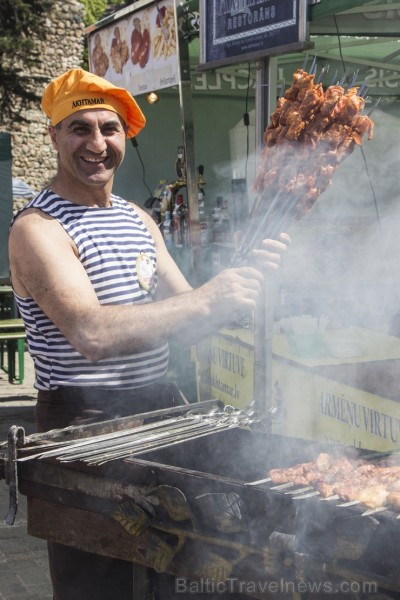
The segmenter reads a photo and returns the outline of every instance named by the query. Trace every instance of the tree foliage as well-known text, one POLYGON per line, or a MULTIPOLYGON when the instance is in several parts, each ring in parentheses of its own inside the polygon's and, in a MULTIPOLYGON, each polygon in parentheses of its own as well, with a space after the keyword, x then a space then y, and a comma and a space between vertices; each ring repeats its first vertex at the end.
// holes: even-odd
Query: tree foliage
POLYGON ((21 81, 20 72, 31 68, 40 58, 35 48, 35 40, 44 34, 45 22, 44 16, 52 4, 52 0, 1 0, 0 5, 0 114, 9 116, 13 99, 18 98, 23 102, 27 102, 36 98, 33 86, 27 86, 25 81, 21 81))
POLYGON ((106 0, 80 0, 85 7, 85 13, 84 22, 86 26, 93 24, 101 18, 109 3, 111 3, 106 0))
POLYGON ((80 0, 85 7, 85 11, 86 13, 84 21, 86 26, 88 26, 96 22, 102 18, 104 14, 114 10, 116 11, 123 7, 132 3, 133 2, 116 2, 112 0, 80 0))
POLYGON ((51 6, 50 0, 3 0, 0 4, 0 51, 2 55, 6 54, 13 55, 16 59, 21 59, 26 63, 31 63, 32 59, 30 53, 34 44, 32 37, 33 34, 40 35, 41 28, 43 27, 43 16, 51 6))

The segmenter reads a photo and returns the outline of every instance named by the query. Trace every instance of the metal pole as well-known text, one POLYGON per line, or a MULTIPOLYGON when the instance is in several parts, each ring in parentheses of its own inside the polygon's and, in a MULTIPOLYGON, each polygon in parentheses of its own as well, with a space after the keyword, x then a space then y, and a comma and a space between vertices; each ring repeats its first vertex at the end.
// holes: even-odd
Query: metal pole
MULTIPOLYGON (((265 414, 272 405, 272 350, 273 328, 273 311, 272 292, 270 285, 264 285, 257 308, 255 312, 254 324, 254 398, 259 414, 265 414)), ((277 57, 268 57, 256 62, 255 128, 256 142, 256 154, 259 155, 264 143, 264 132, 268 124, 270 115, 276 106, 277 98, 277 57)))
POLYGON ((276 106, 277 100, 277 57, 267 57, 263 59, 256 61, 256 83, 255 106, 256 153, 258 153, 263 146, 263 135, 269 121, 269 116, 276 106))
MULTIPOLYGON (((189 212, 189 224, 192 271, 193 275, 193 284, 195 287, 203 283, 200 229, 200 224, 198 200, 198 190, 197 173, 195 157, 193 116, 191 82, 189 47, 188 41, 178 34, 179 46, 179 90, 181 122, 183 137, 183 143, 185 151, 186 181, 189 212)), ((176 24, 176 30, 179 31, 178 26, 178 11, 183 9, 179 5, 178 0, 176 0, 176 8, 175 12, 176 24)))

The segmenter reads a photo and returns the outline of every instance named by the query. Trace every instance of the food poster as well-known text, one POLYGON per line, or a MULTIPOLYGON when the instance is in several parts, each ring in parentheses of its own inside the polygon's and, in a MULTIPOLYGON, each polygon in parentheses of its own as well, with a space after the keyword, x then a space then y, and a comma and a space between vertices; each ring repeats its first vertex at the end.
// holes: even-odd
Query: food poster
POLYGON ((90 33, 88 42, 89 48, 89 63, 91 72, 103 77, 115 85, 128 89, 133 96, 176 85, 179 81, 178 46, 175 16, 175 9, 173 0, 166 0, 137 11, 132 12, 120 19, 116 19, 113 23, 90 33))

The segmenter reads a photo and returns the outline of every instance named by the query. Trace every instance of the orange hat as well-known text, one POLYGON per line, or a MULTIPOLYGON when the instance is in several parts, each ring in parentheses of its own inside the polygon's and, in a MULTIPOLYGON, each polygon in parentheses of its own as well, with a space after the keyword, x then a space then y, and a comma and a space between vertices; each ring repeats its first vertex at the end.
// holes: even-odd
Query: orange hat
POLYGON ((129 127, 127 137, 134 137, 144 127, 146 120, 136 101, 126 89, 117 87, 103 78, 81 69, 72 69, 50 82, 45 88, 41 103, 42 109, 50 119, 53 126, 72 114, 80 110, 92 108, 99 108, 110 110, 118 114, 129 127))

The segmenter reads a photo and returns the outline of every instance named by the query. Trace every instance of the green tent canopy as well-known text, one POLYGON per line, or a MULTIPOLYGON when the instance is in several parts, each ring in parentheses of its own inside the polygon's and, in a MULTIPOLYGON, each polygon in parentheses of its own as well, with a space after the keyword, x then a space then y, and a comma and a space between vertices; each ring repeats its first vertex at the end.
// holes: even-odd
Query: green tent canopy
MULTIPOLYGON (((319 66, 329 65, 331 78, 338 71, 340 77, 346 69, 350 75, 357 74, 356 86, 366 80, 370 95, 387 96, 400 95, 400 2, 391 1, 339 0, 321 0, 309 8, 309 35, 314 47, 308 51, 310 56, 315 57, 319 66)), ((292 68, 295 60, 301 65, 301 56, 286 55, 279 58, 279 63, 284 69, 286 64, 292 68)))

